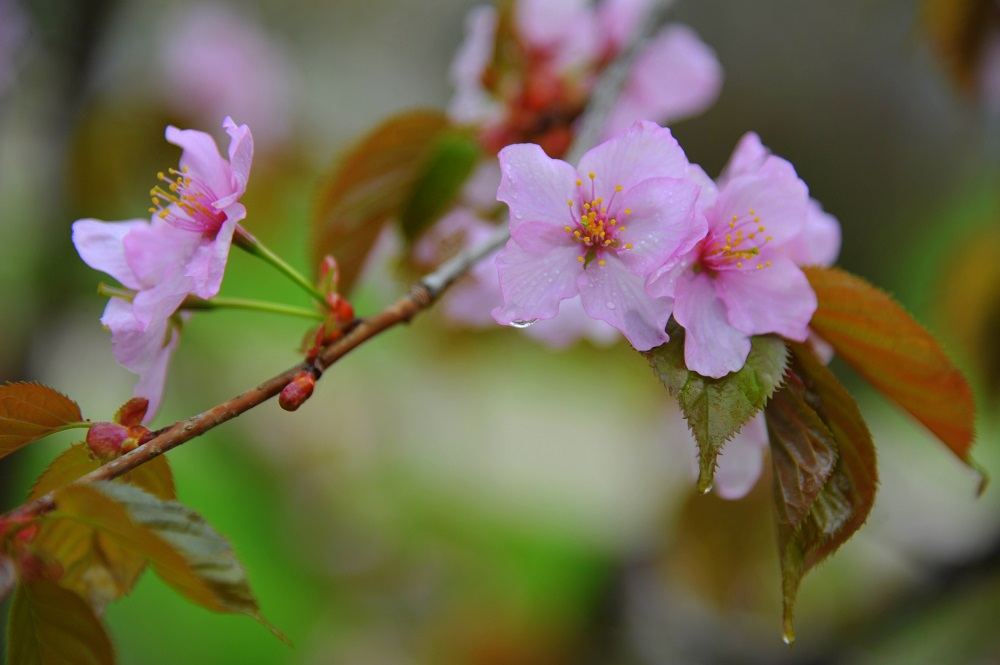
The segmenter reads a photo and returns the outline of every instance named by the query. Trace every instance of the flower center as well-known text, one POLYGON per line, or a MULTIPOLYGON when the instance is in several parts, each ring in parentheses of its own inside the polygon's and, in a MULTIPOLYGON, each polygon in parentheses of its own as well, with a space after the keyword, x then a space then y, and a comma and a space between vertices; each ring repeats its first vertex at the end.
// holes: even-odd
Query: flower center
POLYGON ((733 215, 727 226, 714 230, 704 244, 701 259, 704 268, 715 271, 726 269, 762 269, 771 266, 771 261, 762 259, 760 255, 763 248, 772 240, 772 236, 766 234, 766 228, 752 207, 747 215, 733 215))
POLYGON ((212 235, 216 234, 226 219, 225 213, 215 208, 212 203, 216 198, 203 183, 189 177, 187 167, 183 167, 180 171, 171 168, 168 175, 162 172, 157 173, 158 179, 164 182, 166 186, 157 185, 150 190, 153 204, 149 211, 176 227, 185 230, 212 235))
MULTIPOLYGON (((583 181, 579 179, 575 183, 579 191, 579 204, 573 200, 568 201, 571 223, 564 227, 564 231, 570 234, 573 240, 582 246, 582 254, 578 257, 578 261, 587 265, 596 258, 601 266, 605 265, 605 261, 599 257, 600 253, 609 250, 618 252, 631 249, 633 244, 624 242, 621 233, 627 229, 614 214, 620 206, 615 206, 615 199, 623 189, 621 185, 616 185, 610 199, 606 202, 596 195, 595 174, 589 172, 590 188, 589 193, 584 190, 583 181)), ((628 207, 620 211, 625 215, 631 215, 632 211, 628 207)))

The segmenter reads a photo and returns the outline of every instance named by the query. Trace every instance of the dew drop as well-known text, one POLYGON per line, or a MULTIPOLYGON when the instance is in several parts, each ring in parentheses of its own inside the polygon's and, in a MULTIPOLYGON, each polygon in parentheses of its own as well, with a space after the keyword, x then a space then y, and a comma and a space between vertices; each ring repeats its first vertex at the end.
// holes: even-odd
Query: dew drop
POLYGON ((793 644, 794 640, 794 635, 790 635, 786 633, 782 636, 782 640, 786 645, 790 646, 793 644))
POLYGON ((614 310, 616 306, 614 302, 608 301, 607 300, 606 305, 607 309, 612 310, 614 310))
POLYGON ((514 328, 523 329, 528 327, 535 323, 539 319, 531 319, 529 320, 517 320, 511 321, 509 325, 514 328))
POLYGON ((701 494, 705 495, 709 494, 712 490, 714 485, 711 481, 706 484, 698 486, 701 494))

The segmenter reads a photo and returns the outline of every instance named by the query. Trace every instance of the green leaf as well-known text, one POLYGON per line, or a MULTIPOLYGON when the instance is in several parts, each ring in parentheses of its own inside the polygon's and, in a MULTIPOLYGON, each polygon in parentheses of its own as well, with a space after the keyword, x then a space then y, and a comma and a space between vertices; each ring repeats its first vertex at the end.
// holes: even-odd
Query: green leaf
POLYGON ((262 619, 246 578, 245 571, 235 556, 228 542, 208 525, 200 515, 175 501, 164 501, 138 488, 126 484, 101 482, 88 485, 71 485, 60 491, 56 497, 57 507, 51 515, 87 524, 124 547, 143 556, 161 578, 190 600, 212 611, 246 614, 258 620, 286 643, 288 639, 262 619))
POLYGON ((810 325, 815 332, 832 345, 840 357, 874 386, 920 421, 961 459, 972 466, 969 453, 974 440, 975 405, 971 388, 962 374, 951 362, 935 338, 887 294, 855 276, 834 268, 805 268, 805 272, 818 297, 819 305, 810 325))
POLYGON ((446 115, 438 111, 419 110, 399 114, 380 124, 343 155, 322 187, 313 216, 311 251, 314 265, 319 266, 324 256, 331 254, 336 257, 340 272, 340 293, 349 293, 370 250, 387 220, 400 213, 416 180, 424 170, 440 136, 451 127, 446 115))
MULTIPOLYGON (((37 548, 59 563, 65 573, 59 583, 86 598, 99 613, 106 605, 131 591, 145 567, 145 558, 89 524, 73 519, 57 519, 50 516, 40 522, 40 531, 33 541, 37 548)), ((36 482, 28 498, 32 500, 68 485, 101 465, 92 455, 87 444, 80 443, 71 447, 54 460, 36 482)), ((172 475, 166 458, 161 456, 150 461, 116 481, 131 483, 166 501, 175 498, 172 475)))
POLYGON ((112 665, 115 661, 112 645, 101 623, 89 605, 77 594, 49 580, 35 579, 18 586, 14 593, 9 614, 7 638, 8 642, 7 665, 112 665))
POLYGON ((58 431, 72 427, 84 420, 77 404, 62 394, 43 385, 32 383, 16 383, 0 386, 0 459, 30 443, 58 431))
POLYGON ((412 243, 451 206, 482 154, 478 141, 470 133, 451 130, 439 135, 421 173, 414 183, 407 199, 403 205, 399 220, 400 227, 407 242, 412 243))
POLYGON ((772 336, 760 336, 753 338, 750 354, 744 367, 719 379, 708 378, 687 369, 684 359, 684 329, 672 322, 668 329, 671 338, 667 343, 644 353, 655 373, 672 396, 676 398, 699 447, 699 492, 711 491, 718 457, 725 443, 764 406, 782 380, 787 358, 785 344, 780 338, 772 336))
POLYGON ((803 344, 790 344, 792 360, 784 386, 769 402, 765 411, 772 451, 773 485, 778 532, 784 606, 784 636, 787 643, 794 640, 794 606, 798 588, 804 574, 831 554, 854 534, 867 518, 874 503, 877 481, 877 472, 874 447, 869 431, 853 399, 833 375, 803 344))

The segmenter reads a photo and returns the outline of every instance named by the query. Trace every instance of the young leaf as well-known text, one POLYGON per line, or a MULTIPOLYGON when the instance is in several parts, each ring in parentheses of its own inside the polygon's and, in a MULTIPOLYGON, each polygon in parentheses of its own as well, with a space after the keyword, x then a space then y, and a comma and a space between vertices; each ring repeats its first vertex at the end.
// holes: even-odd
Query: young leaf
POLYGON ((283 635, 263 620, 246 578, 245 572, 225 539, 216 532, 197 513, 174 501, 163 501, 133 486, 117 483, 100 482, 89 485, 72 485, 61 490, 57 496, 56 516, 89 524, 106 536, 145 558, 161 578, 192 601, 210 610, 245 614, 258 620, 280 638, 287 641, 283 635))
POLYGON ((23 583, 15 590, 10 608, 7 636, 7 665, 113 665, 115 658, 111 643, 101 623, 89 605, 77 594, 49 580, 37 579, 23 583))
POLYGON ((874 503, 877 480, 875 453, 870 434, 854 401, 833 375, 803 344, 790 344, 792 360, 785 385, 770 401, 765 410, 772 452, 773 484, 778 531, 784 605, 784 637, 789 644, 794 638, 794 604, 800 580, 807 571, 830 555, 853 535, 866 519, 874 503))
POLYGON ((897 303, 890 296, 859 278, 837 268, 805 268, 806 274, 818 297, 819 305, 810 325, 819 335, 833 346, 839 356, 874 386, 920 421, 966 463, 972 464, 969 454, 974 438, 975 405, 971 388, 960 371, 952 364, 936 340, 897 303))
POLYGON ((343 156, 322 188, 313 217, 311 246, 313 263, 318 266, 327 253, 336 256, 340 271, 340 293, 349 293, 369 251, 389 218, 399 214, 416 179, 425 167, 438 139, 450 126, 445 114, 437 111, 412 111, 392 117, 374 129, 343 156))
MULTIPOLYGON (((93 457, 86 443, 78 443, 66 450, 52 462, 34 484, 28 497, 29 502, 66 485, 101 466, 100 461, 93 457)), ((176 498, 172 473, 166 457, 158 456, 124 476, 123 480, 140 488, 164 500, 171 500, 176 498)))
POLYGON ((660 380, 677 401, 699 446, 699 491, 706 492, 711 490, 718 456, 726 442, 763 407, 781 381, 787 360, 787 351, 782 339, 772 336, 758 336, 753 339, 750 354, 744 367, 719 379, 705 377, 687 369, 684 359, 684 329, 672 323, 668 329, 670 341, 643 354, 660 380))
POLYGON ((0 458, 5 456, 32 442, 83 421, 83 417, 77 404, 57 391, 42 385, 33 383, 14 383, 0 386, 0 458))
POLYGON ((447 210, 472 172, 482 152, 475 137, 466 132, 451 130, 441 134, 435 143, 424 167, 411 189, 410 193, 401 210, 399 224, 405 239, 411 243, 415 240, 447 210))

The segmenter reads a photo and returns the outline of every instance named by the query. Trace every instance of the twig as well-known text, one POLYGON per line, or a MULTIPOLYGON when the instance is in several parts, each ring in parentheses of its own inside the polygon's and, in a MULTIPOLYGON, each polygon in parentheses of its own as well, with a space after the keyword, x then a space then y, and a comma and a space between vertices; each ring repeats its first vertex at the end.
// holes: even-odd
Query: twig
MULTIPOLYGON (((179 422, 159 432, 155 438, 76 480, 72 485, 114 479, 240 415, 277 395, 300 373, 316 368, 324 370, 355 348, 387 329, 408 321, 435 302, 447 288, 479 261, 497 251, 510 238, 506 226, 501 226, 493 236, 474 248, 460 253, 417 282, 405 296, 376 314, 361 320, 343 336, 322 350, 313 363, 301 363, 202 413, 179 422)), ((674 0, 659 0, 653 7, 640 32, 619 58, 608 67, 595 89, 591 102, 581 118, 581 129, 569 152, 574 161, 596 143, 638 48, 664 20, 674 0)), ((0 520, 27 521, 54 508, 56 490, 0 516, 0 520)))

